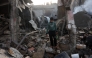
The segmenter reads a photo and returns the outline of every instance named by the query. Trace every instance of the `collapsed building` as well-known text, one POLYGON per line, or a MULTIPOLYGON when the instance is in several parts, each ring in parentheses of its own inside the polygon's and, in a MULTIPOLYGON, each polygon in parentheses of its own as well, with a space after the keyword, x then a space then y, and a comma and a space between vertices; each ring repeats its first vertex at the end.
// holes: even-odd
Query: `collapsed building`
MULTIPOLYGON (((75 23, 75 25, 76 25, 77 29, 79 28, 80 29, 81 28, 81 29, 90 29, 92 25, 91 22, 92 21, 92 15, 88 12, 88 10, 83 7, 83 6, 85 6, 84 4, 86 4, 88 2, 84 0, 69 0, 67 1, 67 0, 58 0, 58 19, 62 19, 57 21, 57 25, 60 30, 63 31, 63 33, 65 33, 66 34, 67 32, 65 33, 65 31, 64 30, 66 30, 66 27, 65 26, 67 26, 68 22, 67 20, 69 19, 67 18, 68 16, 67 16, 67 7, 70 7, 70 9, 72 12, 73 13, 73 17, 74 17, 74 23, 75 23), (61 21, 59 22, 59 21, 61 21), (81 24, 81 23, 83 23, 81 24), (62 29, 62 28, 64 28, 62 29), (63 29, 65 29, 63 30, 63 29), (67 3, 66 3, 67 2, 67 3), (62 11, 61 11, 62 10, 62 11), (76 13, 75 13, 76 12, 76 13)), ((89 5, 90 6, 90 5, 89 5)))
POLYGON ((32 10, 32 14, 30 8, 27 4, 28 3, 30 3, 31 5, 32 1, 28 0, 27 1, 25 0, 12 1, 8 0, 3 0, 5 1, 0 1, 0 9, 1 7, 0 16, 0 28, 1 32, 0 30, 0 35, 3 35, 4 33, 8 34, 6 33, 13 33, 9 35, 12 35, 12 39, 13 38, 17 37, 17 32, 21 32, 17 30, 23 29, 21 30, 28 30, 32 31, 35 30, 32 26, 31 22, 30 24, 29 21, 33 19, 33 22, 34 20, 38 28, 39 26, 39 22, 36 16, 35 15, 35 14, 32 10), (31 18, 31 14, 33 17, 34 18, 31 18), (14 35, 16 32, 16 36, 14 35))
MULTIPOLYGON (((67 44, 66 42, 67 45, 66 46, 63 44, 62 47, 65 48, 68 44, 69 46, 69 44, 73 47, 67 47, 70 48, 71 51, 71 48, 75 47, 73 46, 77 46, 75 45, 79 43, 82 44, 80 43, 81 41, 81 37, 80 39, 81 36, 79 35, 82 34, 82 36, 84 35, 82 33, 84 33, 85 35, 85 33, 89 33, 89 31, 92 31, 92 30, 90 30, 91 26, 92 26, 91 22, 92 22, 91 14, 88 14, 90 13, 86 11, 82 6, 84 3, 85 5, 85 1, 88 2, 85 0, 59 0, 58 5, 58 19, 60 20, 57 21, 57 25, 60 31, 62 36, 70 35, 69 36, 69 40, 68 41, 72 42, 67 44), (75 11, 75 7, 78 7, 79 5, 82 10, 76 9, 79 11, 75 13, 72 13, 75 11), (64 32, 65 30, 69 32, 66 34, 64 32), (85 32, 80 33, 82 32, 80 32, 78 31, 83 31, 85 32), (72 31, 77 31, 75 33, 72 31), (71 43, 74 44, 74 45, 71 45, 71 43), (74 27, 75 24, 76 27, 74 27), (79 40, 80 42, 78 42, 79 40), (73 29, 74 28, 76 29, 73 29), (63 46, 64 45, 64 47, 63 46)), ((78 53, 83 56, 83 58, 84 58, 84 54, 87 52, 87 49, 82 50, 86 52, 82 52, 81 50, 83 49, 79 49, 79 52, 77 49, 77 53, 78 53)), ((72 48, 73 53, 74 51, 72 48)), ((69 50, 68 48, 67 50, 69 50)), ((86 55, 88 55, 87 53, 86 55)), ((67 42, 67 39, 66 40, 67 42)), ((74 48, 76 50, 75 48, 77 47, 74 48)))
POLYGON ((1 45, 5 43, 6 43, 6 41, 11 39, 11 37, 10 34, 11 36, 10 31, 11 33, 10 24, 10 19, 11 9, 11 5, 8 0, 2 0, 4 1, 1 0, 0 3, 0 9, 1 7, 0 16, 0 43, 1 45))
MULTIPOLYGON (((30 9, 31 7, 27 5, 27 3, 31 4, 33 2, 30 0, 12 0, 14 1, 10 0, 0 0, 0 10, 1 8, 0 15, 0 48, 8 48, 4 50, 9 50, 10 47, 17 47, 18 44, 19 46, 19 42, 20 42, 22 37, 25 35, 26 35, 27 32, 34 31, 35 29, 35 27, 36 25, 36 28, 39 27, 39 21, 35 15, 35 13, 31 10, 30 9), (35 25, 34 27, 34 23, 35 25)), ((24 48, 22 47, 21 47, 22 49, 24 48)), ((2 51, 1 49, 0 53, 2 51)), ((18 58, 17 56, 16 58, 18 58)), ((20 56, 19 58, 21 58, 20 56)))
MULTIPOLYGON (((8 0, 2 0, 4 1, 0 1, 0 5, 1 9, 0 14, 0 39, 1 47, 3 47, 3 44, 8 44, 5 46, 10 47, 10 45, 14 47, 20 51, 24 54, 29 56, 29 55, 34 57, 35 58, 43 57, 44 51, 45 53, 45 48, 46 44, 44 43, 48 43, 47 45, 49 45, 48 40, 46 39, 49 39, 45 37, 45 30, 44 30, 40 32, 35 29, 38 27, 39 27, 39 21, 35 15, 35 13, 30 11, 30 7, 26 4, 28 3, 32 4, 32 1, 28 0, 12 0, 14 1, 8 0), (38 52, 33 54, 31 54, 35 51, 34 50, 38 52), (37 56, 35 55, 40 55, 38 56, 37 56), (39 46, 39 50, 38 48, 39 46), (43 56, 39 56, 41 55, 43 56), (34 31, 35 30, 37 31, 34 31), (35 32, 32 32, 33 31, 35 32), (31 33, 28 33, 29 32, 31 33), (40 37, 42 38, 39 38, 40 37), (13 44, 10 44, 11 43, 13 44), (43 53, 40 53, 41 52, 43 53)), ((76 34, 70 31, 73 31, 71 29, 69 30, 66 29, 67 23, 67 22, 69 18, 67 18, 67 15, 70 15, 65 13, 68 11, 70 11, 70 7, 72 11, 73 9, 74 11, 74 7, 77 5, 79 5, 83 4, 84 0, 77 0, 78 3, 74 3, 77 1, 75 0, 68 0, 69 1, 65 0, 61 0, 63 4, 63 5, 58 6, 58 19, 62 19, 56 22, 58 27, 60 27, 59 29, 61 30, 58 30, 62 33, 64 33, 65 29, 68 31, 67 33, 69 36, 66 35, 66 36, 63 41, 61 37, 61 39, 59 43, 60 44, 60 48, 58 48, 62 51, 60 52, 64 51, 68 51, 71 52, 75 47, 76 41, 76 34), (66 4, 65 2, 66 2, 68 2, 66 4), (71 8, 70 5, 70 3, 71 4, 71 8), (69 41, 70 39, 70 43, 69 41), (72 47, 73 49, 71 49, 72 47), (69 51, 70 49, 71 51, 69 51), (72 5, 71 3, 72 2, 72 5)), ((91 23, 90 20, 91 20, 89 15, 84 12, 79 12, 75 14, 73 19, 74 19, 75 25, 80 28, 91 27, 89 26, 92 24, 87 24, 90 22, 91 23), (81 24, 82 23, 84 24, 81 24)), ((73 30, 75 30, 74 28, 73 30)))

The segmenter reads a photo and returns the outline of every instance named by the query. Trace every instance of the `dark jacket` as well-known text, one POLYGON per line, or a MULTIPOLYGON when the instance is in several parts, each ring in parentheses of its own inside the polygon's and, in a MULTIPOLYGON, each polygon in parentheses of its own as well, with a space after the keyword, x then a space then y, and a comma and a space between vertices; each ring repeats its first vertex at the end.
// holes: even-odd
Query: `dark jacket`
POLYGON ((47 33, 50 31, 56 31, 57 30, 56 25, 56 23, 54 22, 49 22, 48 25, 47 29, 47 33))

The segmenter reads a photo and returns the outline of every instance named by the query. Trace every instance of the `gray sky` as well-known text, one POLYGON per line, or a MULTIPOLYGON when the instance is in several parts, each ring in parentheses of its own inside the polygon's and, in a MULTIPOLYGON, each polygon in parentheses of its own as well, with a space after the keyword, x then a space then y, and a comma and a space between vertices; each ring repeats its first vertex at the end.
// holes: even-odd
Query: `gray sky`
POLYGON ((42 5, 47 2, 48 2, 51 3, 49 2, 56 3, 57 3, 57 0, 32 0, 34 5, 42 5))

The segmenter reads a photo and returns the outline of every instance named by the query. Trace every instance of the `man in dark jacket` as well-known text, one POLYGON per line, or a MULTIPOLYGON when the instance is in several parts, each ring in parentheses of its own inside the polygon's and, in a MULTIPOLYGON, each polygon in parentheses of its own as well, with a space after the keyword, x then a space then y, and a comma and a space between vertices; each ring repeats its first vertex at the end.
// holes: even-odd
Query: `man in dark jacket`
POLYGON ((47 30, 47 34, 49 34, 50 40, 50 41, 52 48, 57 46, 56 33, 56 28, 57 30, 56 25, 53 18, 51 16, 50 21, 48 24, 47 30))

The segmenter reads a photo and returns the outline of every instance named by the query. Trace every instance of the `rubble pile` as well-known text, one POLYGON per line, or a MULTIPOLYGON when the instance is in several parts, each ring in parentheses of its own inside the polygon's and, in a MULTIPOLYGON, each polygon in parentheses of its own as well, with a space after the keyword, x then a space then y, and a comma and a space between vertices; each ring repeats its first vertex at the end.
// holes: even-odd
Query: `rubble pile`
POLYGON ((59 46, 61 51, 66 51, 70 50, 71 46, 70 47, 70 42, 69 35, 64 35, 66 36, 60 37, 59 44, 59 46))
POLYGON ((21 38, 20 43, 22 41, 22 43, 19 45, 19 47, 17 46, 19 51, 24 55, 25 55, 25 57, 29 56, 34 58, 38 57, 35 55, 39 54, 38 55, 40 54, 39 58, 44 57, 45 50, 46 46, 46 44, 49 38, 45 36, 47 35, 44 33, 46 33, 45 29, 40 29, 40 30, 29 32, 31 33, 26 33, 29 34, 25 37, 24 35, 25 39, 23 41, 22 40, 21 38), (20 47, 19 49, 20 46, 24 46, 25 48, 25 50, 22 50, 20 47), (42 55, 42 56, 41 57, 41 55, 42 55))
POLYGON ((5 18, 4 14, 1 14, 0 17, 0 48, 8 45, 9 46, 8 40, 9 42, 11 38, 10 35, 9 23, 9 19, 7 18, 5 18))
POLYGON ((10 47, 12 48, 7 49, 9 50, 1 48, 0 49, 0 58, 23 58, 23 56, 17 49, 10 47))
POLYGON ((0 36, 6 34, 4 35, 9 34, 10 34, 9 27, 9 20, 8 19, 3 16, 5 15, 0 15, 0 36))

